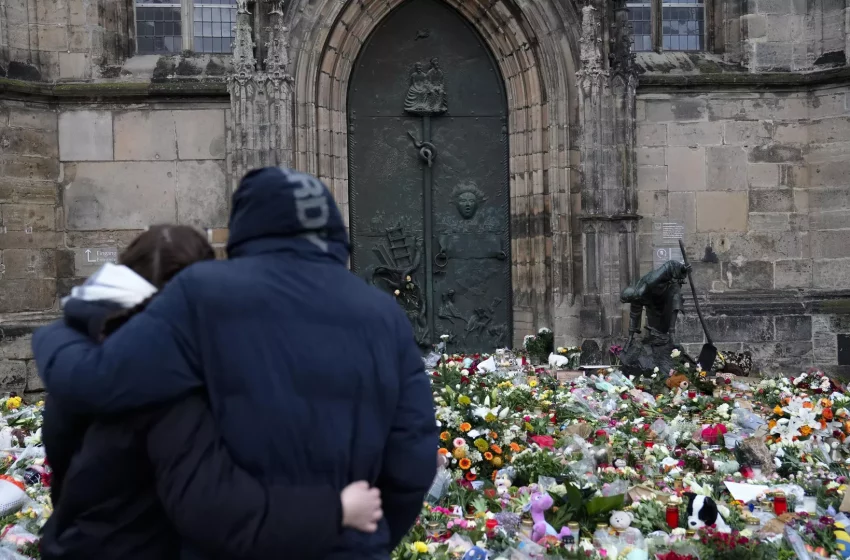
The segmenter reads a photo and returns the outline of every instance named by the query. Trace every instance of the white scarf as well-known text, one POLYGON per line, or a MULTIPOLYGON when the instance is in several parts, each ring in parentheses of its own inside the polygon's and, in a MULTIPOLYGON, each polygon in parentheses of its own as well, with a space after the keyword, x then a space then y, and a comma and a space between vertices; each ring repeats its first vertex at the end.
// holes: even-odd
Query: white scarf
POLYGON ((126 266, 107 263, 87 280, 83 285, 73 288, 70 295, 62 300, 63 307, 69 299, 78 299, 86 301, 109 301, 117 304, 124 308, 131 308, 141 303, 156 293, 157 289, 143 278, 126 266))

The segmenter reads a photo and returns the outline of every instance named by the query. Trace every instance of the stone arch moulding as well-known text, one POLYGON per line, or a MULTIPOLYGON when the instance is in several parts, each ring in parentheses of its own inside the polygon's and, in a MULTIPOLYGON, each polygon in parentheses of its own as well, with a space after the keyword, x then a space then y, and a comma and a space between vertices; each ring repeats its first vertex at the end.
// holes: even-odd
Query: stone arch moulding
MULTIPOLYGON (((570 128, 578 119, 575 73, 580 16, 573 3, 556 0, 444 0, 472 24, 493 54, 505 82, 509 113, 509 139, 514 333, 517 338, 543 327, 557 328, 558 316, 573 305, 575 291, 573 250, 570 223, 570 185, 578 153, 570 141, 570 128)), ((294 166, 319 176, 330 187, 344 215, 348 218, 348 148, 347 97, 349 78, 362 46, 384 17, 405 0, 296 0, 287 11, 287 26, 291 31, 291 51, 294 79, 294 166)))

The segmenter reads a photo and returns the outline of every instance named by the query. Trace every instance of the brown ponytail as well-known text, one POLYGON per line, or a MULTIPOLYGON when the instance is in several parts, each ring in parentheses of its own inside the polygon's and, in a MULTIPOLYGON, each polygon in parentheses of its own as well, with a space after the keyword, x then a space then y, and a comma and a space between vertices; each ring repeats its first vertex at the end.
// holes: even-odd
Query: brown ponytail
MULTIPOLYGON (((141 276, 159 290, 178 273, 190 265, 203 260, 211 260, 215 258, 214 250, 205 238, 193 227, 178 225, 153 226, 133 240, 119 258, 119 264, 126 266, 141 276)), ((144 310, 153 298, 155 294, 134 307, 114 313, 107 318, 101 331, 101 337, 105 338, 113 333, 138 313, 144 310)))

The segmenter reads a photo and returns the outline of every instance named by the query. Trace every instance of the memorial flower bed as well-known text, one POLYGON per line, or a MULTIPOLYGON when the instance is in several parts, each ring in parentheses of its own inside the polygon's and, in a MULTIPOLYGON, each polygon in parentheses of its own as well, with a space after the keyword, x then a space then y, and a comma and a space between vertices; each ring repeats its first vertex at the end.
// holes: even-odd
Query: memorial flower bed
MULTIPOLYGON (((809 559, 850 557, 848 478, 850 474, 850 402, 843 385, 814 370, 790 378, 756 379, 713 377, 677 353, 673 370, 649 372, 644 378, 629 378, 613 367, 586 374, 558 369, 575 367, 578 348, 556 348, 544 367, 530 365, 546 361, 544 341, 533 356, 500 351, 492 355, 432 355, 426 360, 432 385, 445 467, 439 472, 415 527, 393 554, 394 560, 467 558, 515 560, 545 558, 656 560, 809 559)), ((51 512, 48 493, 50 477, 39 435, 43 403, 27 404, 14 394, 0 400, 0 505, 0 559, 37 558, 37 536, 51 512)), ((617 348, 608 351, 615 362, 617 348)))
MULTIPOLYGON (((842 385, 815 370, 790 378, 757 380, 711 376, 674 351, 675 368, 667 372, 656 371, 643 378, 628 378, 613 367, 586 375, 530 366, 529 360, 502 350, 492 356, 432 355, 429 366, 440 432, 440 452, 447 461, 433 485, 416 526, 392 556, 396 559, 488 558, 492 559, 574 558, 646 560, 800 558, 850 557, 850 536, 843 530, 850 525, 850 498, 844 499, 850 466, 850 402, 842 385)), ((557 349, 553 356, 570 354, 575 349, 557 349)), ((548 362, 565 365, 554 356, 548 362)))

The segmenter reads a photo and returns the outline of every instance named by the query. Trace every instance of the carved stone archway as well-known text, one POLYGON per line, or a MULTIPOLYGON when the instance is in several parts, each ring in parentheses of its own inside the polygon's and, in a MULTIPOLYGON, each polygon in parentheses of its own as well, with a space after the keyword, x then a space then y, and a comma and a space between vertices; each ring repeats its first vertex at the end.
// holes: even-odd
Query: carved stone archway
MULTIPOLYGON (((638 269, 635 139, 635 101, 636 79, 625 0, 585 0, 580 10, 576 0, 441 0, 464 16, 480 34, 496 61, 507 91, 510 162, 511 240, 514 332, 517 337, 542 327, 554 327, 559 343, 574 343, 587 338, 610 343, 624 335, 620 291, 634 280, 638 269)), ((330 186, 345 216, 349 217, 347 92, 353 65, 365 41, 386 15, 406 0, 239 0, 234 56, 236 71, 230 79, 232 162, 235 177, 256 166, 286 164, 318 175, 330 186)))
MULTIPOLYGON (((570 132, 577 113, 575 86, 575 55, 581 19, 570 3, 547 0, 518 3, 511 0, 445 0, 472 23, 491 49, 505 82, 508 97, 512 234, 512 281, 514 288, 514 331, 518 337, 540 327, 553 327, 557 307, 571 304, 574 296, 572 239, 570 234, 571 192, 578 153, 572 146, 570 132)), ((295 102, 294 166, 316 174, 330 186, 344 214, 348 215, 348 147, 346 113, 349 76, 362 45, 379 21, 404 0, 322 0, 318 2, 299 0, 288 9, 295 102)))

